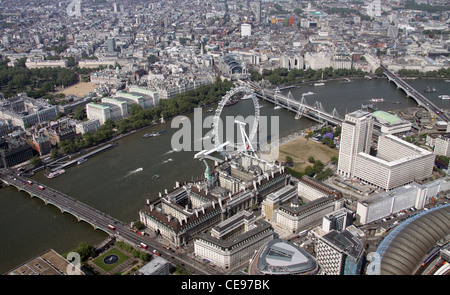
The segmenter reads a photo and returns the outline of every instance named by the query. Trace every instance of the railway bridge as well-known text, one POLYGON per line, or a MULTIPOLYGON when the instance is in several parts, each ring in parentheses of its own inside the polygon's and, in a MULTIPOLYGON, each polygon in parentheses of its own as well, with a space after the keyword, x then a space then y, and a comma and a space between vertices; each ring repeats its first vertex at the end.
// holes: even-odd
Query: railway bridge
POLYGON ((308 104, 304 96, 299 100, 294 99, 290 91, 287 96, 281 94, 279 90, 271 90, 266 88, 262 88, 257 82, 250 81, 241 83, 245 83, 253 89, 257 97, 272 103, 280 107, 293 112, 296 114, 296 120, 304 117, 320 123, 325 123, 336 126, 341 125, 343 121, 342 117, 337 112, 336 108, 330 113, 325 110, 321 103, 316 101, 313 105, 308 104))

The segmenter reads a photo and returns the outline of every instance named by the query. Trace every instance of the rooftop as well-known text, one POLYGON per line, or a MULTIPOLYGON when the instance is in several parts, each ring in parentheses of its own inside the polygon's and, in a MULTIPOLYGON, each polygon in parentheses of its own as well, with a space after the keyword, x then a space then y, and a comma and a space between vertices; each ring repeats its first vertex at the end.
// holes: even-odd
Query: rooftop
POLYGON ((394 124, 400 123, 404 121, 400 118, 394 115, 384 111, 379 110, 374 112, 371 115, 378 119, 381 123, 394 124))
POLYGON ((281 239, 274 239, 264 246, 255 256, 252 263, 251 271, 256 271, 252 274, 264 273, 265 274, 298 274, 315 273, 318 266, 314 258, 304 250, 288 242, 281 239))

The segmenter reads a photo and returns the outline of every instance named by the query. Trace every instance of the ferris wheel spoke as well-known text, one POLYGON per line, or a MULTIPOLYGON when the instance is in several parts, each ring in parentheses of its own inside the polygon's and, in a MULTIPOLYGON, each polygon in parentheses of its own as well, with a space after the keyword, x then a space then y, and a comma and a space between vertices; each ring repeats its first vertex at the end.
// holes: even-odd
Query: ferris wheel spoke
MULTIPOLYGON (((247 85, 241 85, 231 89, 224 95, 219 103, 214 116, 213 121, 213 141, 216 148, 220 147, 221 143, 219 136, 219 128, 220 116, 226 103, 237 93, 243 92, 245 96, 250 96, 252 100, 254 107, 255 112, 254 116, 254 120, 248 137, 243 129, 240 131, 245 133, 242 136, 243 143, 234 143, 231 139, 229 146, 231 146, 234 150, 238 150, 242 149, 243 145, 246 145, 245 142, 248 141, 248 146, 244 147, 247 151, 250 147, 253 152, 255 151, 252 146, 252 142, 254 139, 258 130, 260 112, 260 108, 258 99, 252 88, 247 85)), ((257 149, 258 144, 256 144, 257 149)), ((223 152, 228 152, 224 150, 223 152)))

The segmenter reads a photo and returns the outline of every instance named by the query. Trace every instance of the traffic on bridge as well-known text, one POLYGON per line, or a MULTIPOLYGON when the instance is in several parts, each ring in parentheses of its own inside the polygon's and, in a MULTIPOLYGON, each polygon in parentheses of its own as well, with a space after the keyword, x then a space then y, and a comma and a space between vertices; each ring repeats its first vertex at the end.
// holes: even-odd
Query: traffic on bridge
POLYGON ((78 221, 83 221, 92 225, 94 229, 99 229, 112 236, 144 251, 151 254, 158 253, 158 255, 164 254, 167 257, 171 257, 172 264, 179 264, 188 267, 197 274, 210 274, 211 270, 188 255, 179 251, 174 255, 174 251, 165 247, 149 236, 140 234, 134 231, 130 231, 130 226, 88 205, 51 188, 26 177, 17 171, 12 169, 2 169, 0 172, 0 180, 7 185, 16 187, 20 191, 26 192, 32 197, 36 197, 44 201, 46 205, 50 204, 60 209, 62 213, 66 212, 76 217, 78 221))
POLYGON ((428 99, 423 95, 413 88, 407 83, 398 76, 392 72, 388 70, 384 65, 379 66, 383 69, 384 73, 388 78, 391 81, 397 85, 397 86, 405 91, 407 95, 411 96, 419 105, 425 108, 435 116, 438 120, 442 121, 449 122, 450 120, 447 114, 446 114, 428 99))

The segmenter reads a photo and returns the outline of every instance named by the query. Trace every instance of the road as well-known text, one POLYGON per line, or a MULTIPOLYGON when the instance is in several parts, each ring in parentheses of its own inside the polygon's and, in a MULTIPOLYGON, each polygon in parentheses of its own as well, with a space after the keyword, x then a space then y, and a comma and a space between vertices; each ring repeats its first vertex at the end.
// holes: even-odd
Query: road
POLYGON ((438 120, 448 122, 450 121, 449 117, 440 109, 429 100, 416 90, 409 85, 396 75, 388 70, 385 66, 381 65, 381 67, 384 71, 386 75, 387 75, 393 79, 403 88, 414 96, 417 101, 418 105, 422 105, 435 115, 438 119, 438 120))

